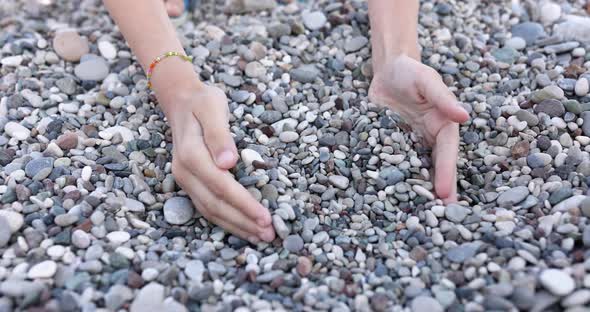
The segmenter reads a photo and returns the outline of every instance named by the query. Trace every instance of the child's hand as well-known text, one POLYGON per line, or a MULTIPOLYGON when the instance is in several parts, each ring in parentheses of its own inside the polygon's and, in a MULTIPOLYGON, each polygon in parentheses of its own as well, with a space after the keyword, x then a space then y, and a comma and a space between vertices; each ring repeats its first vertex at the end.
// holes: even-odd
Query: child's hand
POLYGON ((275 236, 268 210, 255 200, 248 191, 241 186, 227 170, 235 165, 238 158, 236 148, 228 127, 228 110, 227 99, 223 91, 215 87, 202 85, 188 91, 176 91, 170 96, 159 96, 160 102, 165 101, 166 112, 170 123, 173 135, 173 154, 172 171, 177 182, 190 197, 201 214, 213 223, 240 237, 255 243, 261 240, 271 242, 275 236))
POLYGON ((458 124, 467 121, 469 117, 468 113, 458 105, 456 98, 448 89, 437 72, 433 69, 405 55, 401 55, 375 70, 375 74, 370 87, 369 94, 371 101, 388 107, 397 112, 433 147, 433 158, 435 171, 434 178, 434 184, 437 195, 446 202, 452 202, 457 200, 456 187, 456 167, 459 139, 458 124))

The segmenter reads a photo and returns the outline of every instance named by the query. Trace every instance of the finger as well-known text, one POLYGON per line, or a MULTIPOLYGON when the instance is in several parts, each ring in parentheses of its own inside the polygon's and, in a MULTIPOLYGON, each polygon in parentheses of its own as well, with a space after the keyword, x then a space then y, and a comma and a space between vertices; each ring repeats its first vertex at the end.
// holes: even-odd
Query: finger
POLYGON ((210 221, 221 226, 228 231, 251 241, 253 237, 257 237, 258 240, 271 241, 275 238, 273 227, 262 227, 256 224, 253 220, 249 218, 236 208, 229 205, 221 199, 215 196, 199 179, 191 175, 183 181, 191 186, 190 191, 191 198, 195 198, 196 204, 207 214, 210 221))
POLYGON ((444 200, 456 198, 456 166, 458 154, 458 145, 459 141, 458 132, 458 124, 454 123, 448 123, 447 125, 443 126, 437 135, 433 153, 434 153, 435 169, 434 181, 435 185, 435 190, 439 198, 444 200))
POLYGON ((200 107, 207 107, 207 111, 196 111, 197 117, 201 125, 206 145, 216 165, 222 169, 229 169, 235 166, 238 159, 238 153, 229 128, 229 117, 227 107, 227 100, 223 99, 223 103, 211 103, 211 105, 203 105, 200 107))
POLYGON ((422 75, 420 80, 420 89, 422 94, 426 100, 441 110, 446 117, 455 122, 462 123, 469 119, 469 115, 459 104, 455 96, 444 83, 438 73, 433 70, 429 70, 426 74, 422 75))
POLYGON ((239 184, 227 170, 223 170, 213 165, 213 161, 209 153, 191 152, 203 150, 205 145, 202 137, 193 135, 188 146, 184 146, 182 152, 178 153, 184 166, 195 176, 207 186, 207 188, 230 205, 238 209, 247 216, 256 221, 258 225, 265 227, 269 226, 272 222, 270 214, 267 209, 258 202, 252 196, 243 186, 239 184))

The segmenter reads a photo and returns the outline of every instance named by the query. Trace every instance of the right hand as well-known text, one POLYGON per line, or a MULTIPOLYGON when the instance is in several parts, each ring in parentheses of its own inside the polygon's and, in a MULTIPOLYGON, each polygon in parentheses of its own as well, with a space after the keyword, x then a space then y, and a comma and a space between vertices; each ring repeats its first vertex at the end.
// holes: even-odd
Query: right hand
POLYGON ((254 243, 261 241, 271 242, 275 236, 269 211, 252 197, 250 193, 241 185, 234 178, 227 170, 235 165, 238 157, 236 148, 229 130, 228 120, 229 116, 227 99, 223 91, 215 87, 202 84, 179 92, 182 87, 175 88, 174 94, 159 99, 165 110, 173 133, 173 150, 172 171, 176 181, 189 196, 197 209, 207 220, 220 226, 235 235, 254 243))

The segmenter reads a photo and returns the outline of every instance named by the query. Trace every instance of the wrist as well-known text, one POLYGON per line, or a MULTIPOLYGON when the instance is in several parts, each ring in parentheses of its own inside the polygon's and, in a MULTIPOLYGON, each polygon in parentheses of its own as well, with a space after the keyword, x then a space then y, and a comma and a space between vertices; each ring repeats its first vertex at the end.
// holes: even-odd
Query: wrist
POLYGON ((411 58, 421 63, 421 59, 419 47, 417 41, 413 40, 409 40, 405 42, 390 43, 386 40, 375 39, 375 44, 373 44, 372 57, 373 68, 382 68, 384 65, 401 56, 406 56, 411 58))

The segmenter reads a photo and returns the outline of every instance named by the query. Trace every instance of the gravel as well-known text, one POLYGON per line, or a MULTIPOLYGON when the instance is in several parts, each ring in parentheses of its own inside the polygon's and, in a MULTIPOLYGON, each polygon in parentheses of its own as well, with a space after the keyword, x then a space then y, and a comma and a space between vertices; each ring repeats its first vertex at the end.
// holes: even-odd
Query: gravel
POLYGON ((367 3, 362 1, 272 1, 231 0, 226 7, 204 1, 177 31, 202 80, 220 87, 228 96, 230 126, 241 158, 231 172, 270 213, 278 237, 274 242, 253 244, 239 239, 204 219, 176 183, 171 168, 173 143, 170 129, 153 95, 147 89, 145 75, 102 6, 86 0, 77 2, 7 1, 0 3, 0 229, 0 310, 92 311, 97 310, 168 311, 292 310, 297 311, 486 311, 490 310, 581 311, 590 303, 588 253, 590 245, 590 99, 588 95, 590 20, 581 1, 526 1, 473 3, 421 1, 419 32, 423 61, 436 70, 472 118, 459 126, 460 139, 457 173, 458 204, 445 203, 435 197, 431 150, 403 119, 367 98, 373 72, 367 3))

